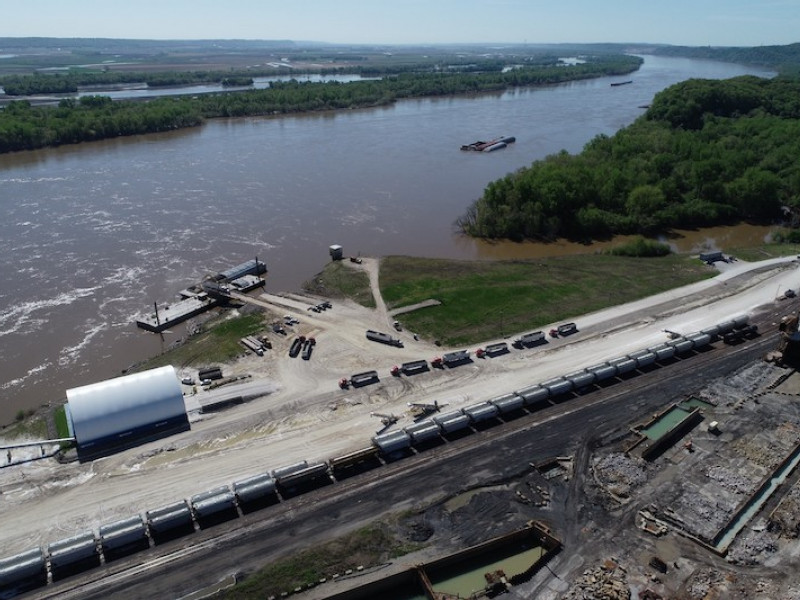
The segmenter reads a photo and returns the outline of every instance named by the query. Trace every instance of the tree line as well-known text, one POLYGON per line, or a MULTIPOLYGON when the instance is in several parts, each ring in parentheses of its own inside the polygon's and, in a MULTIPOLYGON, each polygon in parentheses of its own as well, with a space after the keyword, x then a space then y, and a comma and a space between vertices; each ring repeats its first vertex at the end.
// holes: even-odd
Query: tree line
MULTIPOLYGON (((475 60, 450 56, 436 58, 420 63, 418 56, 413 62, 398 64, 375 64, 313 70, 297 70, 277 67, 219 70, 138 72, 134 71, 110 71, 96 72, 75 70, 64 73, 13 75, 0 76, 0 85, 8 96, 23 96, 58 93, 77 93, 81 87, 133 84, 145 84, 149 87, 168 87, 205 84, 215 84, 245 86, 253 84, 253 77, 312 73, 324 75, 353 74, 369 77, 378 77, 405 74, 457 73, 500 73, 510 65, 508 60, 494 59, 475 60)), ((550 55, 524 56, 514 62, 530 69, 547 69, 558 66, 558 57, 550 55)), ((633 57, 613 56, 602 62, 613 63, 621 61, 628 65, 637 64, 633 57)), ((597 64, 601 59, 594 59, 592 63, 597 64)))
POLYGON ((105 96, 85 96, 78 99, 63 99, 57 107, 33 106, 26 100, 12 101, 0 113, 0 153, 95 140, 112 137, 157 132, 199 125, 207 118, 271 115, 385 105, 404 98, 449 95, 501 90, 518 86, 528 86, 630 72, 640 67, 641 59, 627 56, 602 56, 583 64, 554 67, 534 67, 486 73, 405 73, 377 80, 320 83, 291 81, 273 83, 266 89, 187 96, 164 97, 146 101, 113 101, 105 96))
POLYGON ((770 79, 745 76, 723 81, 694 79, 679 83, 657 94, 648 112, 612 137, 601 135, 590 141, 579 155, 555 154, 489 184, 482 195, 457 222, 462 231, 472 236, 490 238, 553 240, 561 237, 577 240, 604 239, 616 234, 654 234, 674 228, 691 228, 746 220, 765 223, 781 219, 785 207, 800 209, 800 79, 781 77, 770 79))
POLYGON ((800 43, 784 45, 776 45, 749 47, 710 47, 664 46, 653 49, 652 54, 664 56, 675 56, 731 62, 758 65, 776 69, 783 73, 796 72, 800 61, 800 43))

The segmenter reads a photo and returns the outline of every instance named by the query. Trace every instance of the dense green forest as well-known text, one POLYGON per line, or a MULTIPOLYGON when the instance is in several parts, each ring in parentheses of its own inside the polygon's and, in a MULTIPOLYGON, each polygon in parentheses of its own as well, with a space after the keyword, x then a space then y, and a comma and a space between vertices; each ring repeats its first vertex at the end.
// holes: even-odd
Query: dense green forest
POLYGON ((599 136, 587 144, 580 155, 556 154, 489 184, 483 194, 457 222, 463 231, 476 237, 551 240, 562 237, 578 240, 600 239, 616 234, 651 234, 674 228, 688 228, 740 221, 770 222, 781 218, 783 207, 800 208, 800 79, 790 78, 761 79, 750 75, 723 81, 693 79, 675 85, 657 94, 645 115, 613 136, 599 136))
POLYGON ((104 96, 84 96, 77 100, 65 98, 57 107, 35 106, 24 100, 11 102, 0 114, 0 153, 128 135, 155 132, 198 125, 208 118, 283 114, 296 112, 328 110, 385 105, 403 98, 462 94, 501 90, 513 87, 547 84, 606 75, 616 75, 634 71, 641 63, 641 58, 626 56, 603 56, 578 65, 533 67, 477 73, 405 73, 376 80, 365 80, 345 83, 273 82, 269 89, 160 98, 145 102, 113 101, 104 96))
MULTIPOLYGON (((310 73, 325 75, 334 75, 345 73, 371 77, 378 77, 408 73, 483 73, 502 72, 509 64, 508 60, 492 59, 472 60, 472 57, 447 57, 436 61, 384 64, 354 65, 342 67, 307 69, 295 69, 276 67, 220 70, 154 71, 147 72, 114 70, 102 71, 70 70, 66 73, 11 75, 0 76, 0 85, 8 96, 21 96, 58 93, 77 93, 81 87, 100 86, 113 86, 129 84, 144 84, 150 87, 161 87, 206 84, 216 84, 244 86, 252 85, 254 77, 266 77, 280 75, 302 75, 310 73)), ((527 67, 558 67, 559 59, 554 55, 538 55, 521 58, 517 63, 527 67)))

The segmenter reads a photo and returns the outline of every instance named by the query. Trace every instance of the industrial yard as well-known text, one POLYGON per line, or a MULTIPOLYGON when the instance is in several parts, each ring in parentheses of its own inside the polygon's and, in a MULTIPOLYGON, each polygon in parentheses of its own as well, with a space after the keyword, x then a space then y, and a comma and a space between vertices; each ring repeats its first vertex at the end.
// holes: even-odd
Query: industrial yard
MULTIPOLYGON (((265 562, 389 514, 407 511, 401 530, 425 532, 422 554, 403 558, 388 569, 436 558, 539 521, 563 544, 563 550, 529 581, 511 589, 511 597, 720 598, 800 598, 800 582, 790 576, 797 535, 795 476, 792 468, 800 438, 800 410, 794 405, 800 386, 793 369, 761 360, 778 345, 779 319, 798 310, 794 300, 775 298, 775 288, 798 288, 797 262, 781 258, 758 265, 725 264, 717 278, 614 309, 577 317, 563 335, 521 337, 518 345, 488 339, 482 356, 473 348, 440 348, 394 328, 388 342, 364 333, 389 331, 394 320, 378 296, 375 310, 336 300, 325 310, 309 311, 325 300, 301 295, 258 294, 253 304, 285 322, 285 334, 269 334, 272 347, 261 355, 251 352, 221 368, 230 385, 183 386, 192 430, 83 464, 36 461, 0 470, 5 556, 41 547, 58 550, 58 542, 142 515, 152 524, 182 521, 186 529, 115 561, 106 560, 31 593, 31 597, 97 597, 111 589, 120 597, 140 597, 144 590, 171 598, 214 585, 236 572, 250 572, 265 562), (644 458, 643 426, 690 396, 693 402, 679 409, 695 416, 658 451, 644 458), (253 500, 266 500, 276 480, 278 498, 243 511, 234 494, 248 490, 253 500), (196 526, 182 516, 211 505, 228 508, 196 526), (298 337, 317 341, 307 361, 288 352, 298 337), (740 326, 757 325, 758 334, 722 340, 740 326), (341 386, 341 379, 372 372, 367 384, 341 386), (437 426, 441 439, 415 439, 430 422, 437 426), (337 477, 336 460, 357 470, 337 477), (783 475, 789 478, 774 490, 764 483, 783 475), (761 500, 752 517, 739 519, 741 513, 761 500), (634 357, 634 368, 623 373, 620 365, 634 357), (431 369, 414 369, 422 360, 431 363, 431 369)), ((340 582, 304 594, 320 599, 344 590, 340 582)), ((352 265, 369 273, 377 290, 378 260, 352 265)), ((369 571, 346 585, 355 586, 388 573, 369 571)), ((196 380, 196 371, 180 370, 179 376, 196 380)))

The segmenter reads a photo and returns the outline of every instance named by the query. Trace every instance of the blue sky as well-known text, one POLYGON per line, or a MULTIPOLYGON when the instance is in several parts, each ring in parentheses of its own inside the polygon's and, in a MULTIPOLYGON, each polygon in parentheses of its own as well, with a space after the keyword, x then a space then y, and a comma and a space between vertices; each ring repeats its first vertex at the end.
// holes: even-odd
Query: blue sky
POLYGON ((350 43, 435 43, 468 42, 518 43, 599 42, 639 42, 687 45, 756 46, 800 42, 800 0, 365 0, 118 0, 2 0, 0 36, 99 37, 154 39, 284 39, 350 43))

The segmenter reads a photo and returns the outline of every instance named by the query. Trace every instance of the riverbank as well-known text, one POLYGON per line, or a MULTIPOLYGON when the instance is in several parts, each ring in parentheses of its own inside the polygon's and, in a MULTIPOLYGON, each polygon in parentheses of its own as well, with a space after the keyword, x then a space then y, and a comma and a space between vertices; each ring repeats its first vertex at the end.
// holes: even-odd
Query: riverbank
MULTIPOLYGON (((449 346, 480 343, 488 339, 505 338, 558 321, 568 321, 576 316, 627 303, 712 277, 717 273, 692 255, 684 254, 658 258, 633 258, 602 255, 582 255, 509 261, 466 261, 395 256, 367 260, 364 267, 344 261, 332 262, 304 285, 305 292, 334 300, 347 299, 374 311, 377 297, 382 299, 384 320, 390 310, 434 299, 440 304, 402 314, 402 327, 426 341, 449 346), (380 287, 374 291, 370 286, 369 270, 380 287)), ((172 363, 179 371, 205 365, 236 362, 246 352, 239 339, 247 335, 274 336, 270 323, 283 321, 283 314, 277 309, 264 311, 248 307, 240 311, 222 310, 218 316, 207 321, 197 333, 136 364, 131 370, 135 372, 172 363)), ((20 423, 38 419, 55 406, 50 406, 28 411, 0 429, 0 435, 11 438, 27 435, 28 431, 20 423)), ((739 256, 757 259, 794 253, 794 246, 771 245, 740 250, 739 256)))

